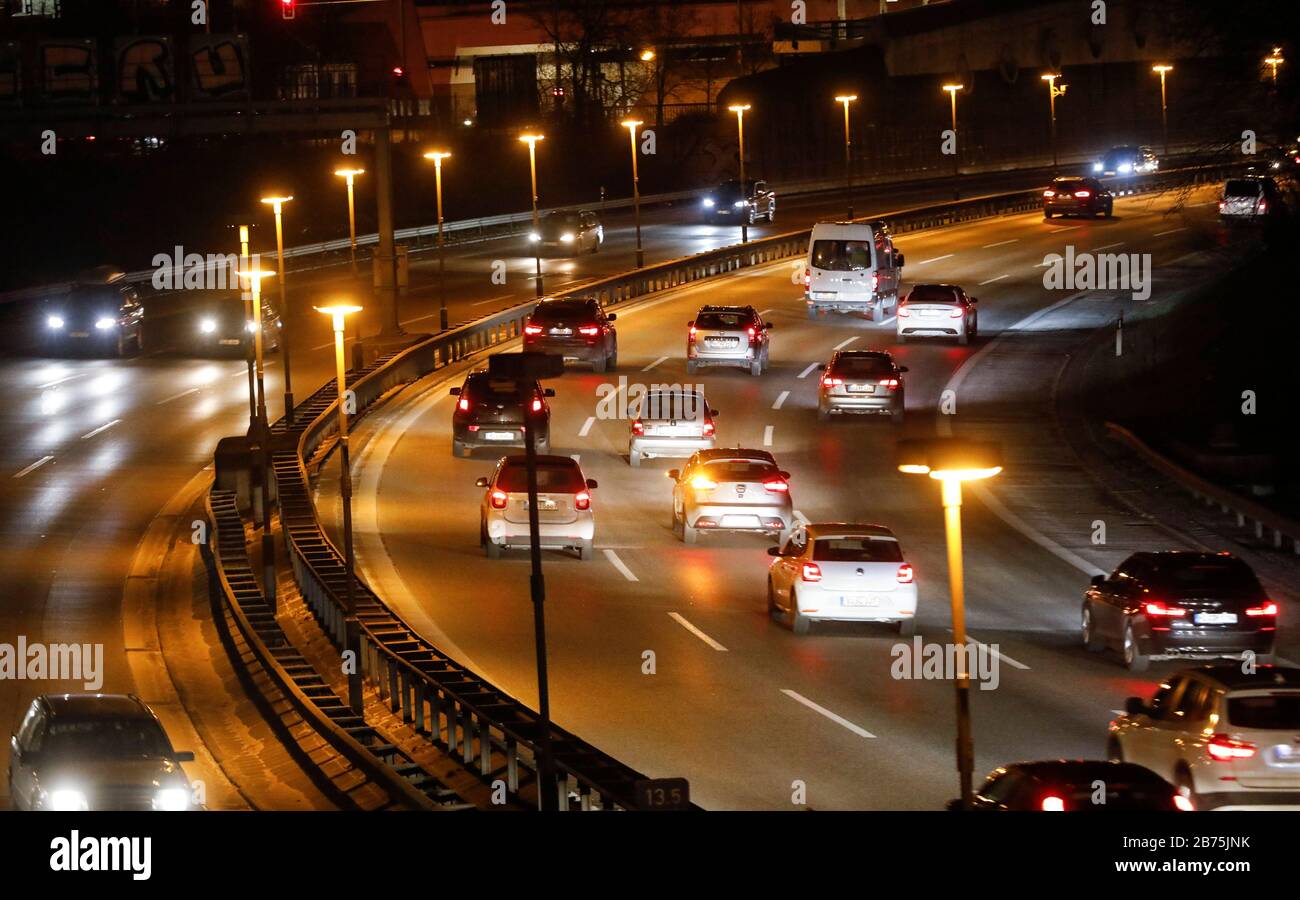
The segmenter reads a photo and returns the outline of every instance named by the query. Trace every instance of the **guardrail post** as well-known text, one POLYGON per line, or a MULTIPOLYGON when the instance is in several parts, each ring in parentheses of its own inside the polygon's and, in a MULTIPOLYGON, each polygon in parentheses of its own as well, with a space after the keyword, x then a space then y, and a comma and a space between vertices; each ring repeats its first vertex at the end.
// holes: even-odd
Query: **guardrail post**
POLYGON ((394 660, 390 658, 386 660, 389 707, 390 711, 397 712, 400 708, 400 699, 398 695, 398 671, 394 660))
POLYGON ((487 776, 491 770, 490 760, 491 756, 491 747, 490 726, 486 718, 480 714, 478 719, 479 727, 480 772, 481 776, 487 776))
POLYGON ((512 737, 507 736, 506 741, 507 773, 507 788, 509 792, 516 793, 519 787, 518 770, 518 748, 517 741, 512 737))

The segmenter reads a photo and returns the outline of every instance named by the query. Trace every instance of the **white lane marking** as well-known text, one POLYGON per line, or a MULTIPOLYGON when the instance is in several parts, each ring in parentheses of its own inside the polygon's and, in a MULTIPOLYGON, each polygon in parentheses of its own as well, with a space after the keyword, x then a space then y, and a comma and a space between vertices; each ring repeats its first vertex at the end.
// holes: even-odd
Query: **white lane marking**
POLYGON ((774 311, 773 309, 765 309, 760 311, 760 315, 766 316, 774 311))
MULTIPOLYGON (((233 373, 231 377, 247 377, 248 373, 248 368, 246 365, 235 373, 233 373)), ((313 349, 317 350, 324 349, 328 347, 332 347, 335 345, 331 344, 322 345, 313 349)))
POLYGON ((1003 274, 990 279, 979 283, 979 286, 987 285, 1010 277, 1008 274, 1003 274))
POLYGON ((1079 225, 1075 225, 1073 226, 1067 226, 1049 229, 1049 233, 1058 233, 1069 230, 1074 230, 1083 226, 1079 225))
POLYGON ((14 478, 21 478, 40 467, 53 460, 55 456, 47 455, 19 471, 12 476, 14 478))
POLYGON ((585 421, 579 432, 578 436, 583 438, 587 437, 591 429, 595 422, 595 416, 590 416, 585 421))
MULTIPOLYGON (((510 294, 508 295, 502 295, 475 302, 470 304, 472 306, 477 306, 486 305, 499 302, 506 300, 513 299, 515 295, 510 294)), ((427 318, 437 314, 431 314, 428 316, 424 316, 419 318, 427 318)))
POLYGON ((1008 240, 1001 241, 983 245, 985 249, 998 247, 1017 242, 1019 239, 1010 239, 1008 240))
POLYGON ((829 710, 819 705, 790 689, 781 689, 782 693, 863 738, 874 739, 875 735, 829 710))
POLYGON ((884 326, 896 321, 896 314, 895 316, 891 316, 883 320, 880 324, 884 326))
POLYGON ((798 379, 803 379, 815 370, 816 370, 819 364, 814 362, 812 363, 796 377, 800 378, 798 379))
MULTIPOLYGON (((1008 509, 987 487, 973 483, 968 486, 981 502, 1004 522, 1036 544, 1089 576, 1107 573, 1040 532, 1008 509)), ((984 356, 999 346, 1009 334, 1028 328, 1040 319, 1084 296, 1087 292, 1077 292, 1014 323, 996 338, 967 359, 950 378, 944 389, 957 393, 962 383, 984 356)), ((952 437, 951 417, 939 415, 936 424, 936 432, 943 437, 952 437)))
POLYGON ((668 360, 669 356, 662 356, 644 367, 641 371, 643 372, 647 372, 653 369, 660 364, 668 360))
POLYGON ((783 404, 791 392, 787 390, 780 393, 772 407, 773 410, 778 410, 782 408, 783 404))
POLYGON ((667 614, 688 631, 697 637, 713 649, 717 651, 727 652, 727 648, 696 627, 682 616, 674 611, 667 614))
POLYGON ((1169 230, 1158 232, 1152 236, 1158 237, 1176 233, 1186 230, 1185 226, 1169 230))
POLYGON ((162 400, 158 401, 156 405, 162 405, 183 397, 200 392, 199 388, 195 387, 168 397, 162 400))
POLYGON ((640 580, 636 576, 619 557, 615 551, 607 548, 602 551, 610 563, 630 582, 637 582, 640 580))
POLYGON ((765 447, 771 447, 773 442, 774 425, 766 425, 764 431, 764 435, 763 442, 765 447))
POLYGON ((80 373, 67 376, 38 385, 38 389, 44 390, 56 386, 78 379, 86 377, 85 373, 80 373))
POLYGON ((111 428, 122 421, 120 419, 115 419, 93 430, 82 436, 81 440, 87 440, 111 428))
POLYGON ((914 265, 922 265, 950 258, 955 254, 946 254, 944 255, 924 260, 922 260, 914 265))
POLYGON ((1099 251, 1116 247, 1122 246, 1125 242, 1121 241, 1093 248, 1093 252, 1099 251))
POLYGON ((857 341, 859 337, 855 336, 843 341, 836 345, 833 349, 837 351, 843 349, 849 345, 857 341))
POLYGON ((1030 667, 1002 653, 994 647, 978 640, 972 637, 968 633, 967 640, 968 644, 972 644, 976 646, 981 647, 998 659, 1018 669, 1024 670, 1028 670, 1030 667))

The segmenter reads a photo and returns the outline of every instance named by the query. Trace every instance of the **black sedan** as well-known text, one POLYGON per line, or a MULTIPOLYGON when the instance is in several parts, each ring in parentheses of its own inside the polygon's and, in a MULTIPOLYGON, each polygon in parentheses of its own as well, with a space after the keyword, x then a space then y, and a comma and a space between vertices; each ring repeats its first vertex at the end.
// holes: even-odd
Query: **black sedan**
MULTIPOLYGON (((1141 810, 1164 811, 1192 811, 1193 805, 1175 787, 1147 768, 1131 763, 1110 761, 1065 760, 1014 763, 996 769, 974 793, 972 811, 1036 811, 1117 812, 1141 810)), ((959 799, 947 803, 948 810, 959 810, 961 806, 959 799)))
POLYGON ((1058 177, 1043 193, 1045 219, 1050 219, 1055 215, 1070 215, 1094 217, 1100 214, 1108 218, 1113 214, 1113 194, 1095 178, 1069 177, 1058 177))

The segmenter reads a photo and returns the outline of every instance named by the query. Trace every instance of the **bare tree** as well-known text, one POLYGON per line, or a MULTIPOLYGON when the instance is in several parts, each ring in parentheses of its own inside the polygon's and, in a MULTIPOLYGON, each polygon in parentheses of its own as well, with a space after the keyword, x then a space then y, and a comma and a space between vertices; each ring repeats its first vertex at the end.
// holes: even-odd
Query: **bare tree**
POLYGON ((549 38, 554 47, 555 74, 552 83, 552 90, 563 96, 569 119, 580 125, 595 126, 603 116, 605 86, 604 67, 609 51, 625 45, 632 15, 627 7, 602 0, 564 0, 553 4, 543 4, 532 9, 529 14, 549 38))

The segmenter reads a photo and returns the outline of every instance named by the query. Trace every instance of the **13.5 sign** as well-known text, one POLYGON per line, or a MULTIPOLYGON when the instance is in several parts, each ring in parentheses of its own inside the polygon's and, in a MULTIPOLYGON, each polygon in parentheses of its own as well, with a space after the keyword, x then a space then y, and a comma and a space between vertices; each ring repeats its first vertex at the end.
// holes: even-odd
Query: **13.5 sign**
POLYGON ((665 779, 646 779, 635 782, 634 789, 638 809, 644 811, 673 811, 690 809, 689 784, 685 778, 669 778, 665 779))

